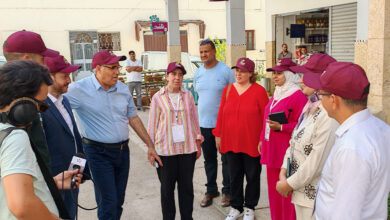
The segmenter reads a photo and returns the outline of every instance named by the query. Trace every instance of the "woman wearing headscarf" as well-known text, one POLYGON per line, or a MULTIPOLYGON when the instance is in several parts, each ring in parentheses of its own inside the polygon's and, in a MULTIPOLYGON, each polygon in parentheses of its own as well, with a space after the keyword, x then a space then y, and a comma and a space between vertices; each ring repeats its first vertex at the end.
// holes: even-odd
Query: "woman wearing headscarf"
POLYGON ((268 193, 272 220, 295 220, 295 210, 291 200, 291 196, 285 198, 276 191, 276 184, 279 179, 279 175, 286 150, 289 146, 289 142, 291 134, 297 123, 302 110, 306 103, 307 99, 298 86, 300 80, 300 76, 289 71, 289 67, 297 65, 292 60, 285 58, 275 66, 266 71, 273 71, 272 77, 276 87, 273 96, 265 109, 264 119, 262 133, 260 139, 261 143, 259 151, 261 151, 261 164, 267 165, 267 173, 268 193), (287 123, 282 124, 277 121, 273 121, 269 119, 269 113, 278 113, 285 116, 287 123))
POLYGON ((325 70, 329 63, 336 62, 336 60, 326 54, 313 54, 305 65, 289 67, 292 72, 304 73, 301 84, 303 93, 308 96, 309 100, 305 106, 294 130, 290 142, 290 147, 288 148, 284 157, 284 162, 280 174, 280 180, 277 184, 276 188, 279 193, 286 197, 292 192, 292 201, 295 205, 296 216, 297 220, 315 220, 313 213, 314 202, 316 195, 317 183, 321 176, 321 172, 326 160, 335 141, 335 134, 338 124, 334 119, 330 118, 321 103, 321 95, 316 92, 321 89, 320 80, 321 73, 325 70), (289 174, 286 173, 289 169, 289 174))
POLYGON ((219 151, 226 155, 228 161, 231 187, 231 194, 230 201, 231 209, 225 220, 234 220, 243 215, 245 220, 254 220, 254 208, 258 203, 260 195, 260 180, 261 166, 259 163, 260 155, 257 149, 259 142, 261 132, 264 113, 264 109, 268 102, 268 97, 264 88, 256 83, 256 76, 254 72, 255 65, 253 61, 247 58, 239 58, 234 68, 236 82, 225 87, 222 96, 215 129, 213 129, 213 133, 216 138, 216 144, 219 151), (244 176, 246 177, 245 196, 243 191, 244 181, 244 176))
POLYGON ((163 166, 157 166, 157 172, 161 185, 161 203, 163 220, 174 220, 176 215, 176 208, 174 196, 175 186, 177 182, 180 213, 182 220, 192 220, 193 204, 194 195, 193 186, 193 178, 195 162, 201 155, 201 150, 200 145, 202 140, 194 100, 191 92, 182 87, 183 75, 187 73, 184 67, 181 63, 172 62, 168 65, 166 74, 167 86, 163 87, 152 97, 151 106, 149 114, 148 132, 157 152, 161 159, 163 166))

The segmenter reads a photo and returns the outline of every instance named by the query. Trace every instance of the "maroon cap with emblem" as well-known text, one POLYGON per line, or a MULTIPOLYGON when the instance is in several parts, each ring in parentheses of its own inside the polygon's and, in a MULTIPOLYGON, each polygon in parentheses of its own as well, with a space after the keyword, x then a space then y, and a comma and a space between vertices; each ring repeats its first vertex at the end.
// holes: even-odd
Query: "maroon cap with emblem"
POLYGON ((236 63, 236 65, 231 68, 234 69, 239 69, 245 72, 252 72, 253 74, 255 67, 255 63, 251 60, 248 58, 242 57, 244 58, 239 58, 236 63))
POLYGON ((356 100, 361 100, 366 99, 369 93, 369 88, 370 84, 368 80, 365 72, 359 65, 349 62, 334 62, 329 64, 325 71, 321 74, 320 80, 321 86, 323 90, 330 92, 338 96, 349 99, 356 100))
POLYGON ((36 33, 24 30, 13 33, 9 36, 5 41, 3 45, 3 50, 7 52, 28 53, 39 54, 45 57, 55 57, 59 55, 59 52, 57 51, 46 48, 46 47, 40 35, 36 33))
POLYGON ((186 71, 183 65, 179 62, 173 62, 169 63, 169 64, 167 68, 167 74, 174 71, 176 69, 181 69, 183 73, 183 75, 186 74, 186 71))
POLYGON ((108 50, 103 50, 94 54, 92 61, 92 69, 95 69, 97 65, 113 64, 118 62, 121 61, 126 60, 126 56, 117 56, 113 54, 108 50))

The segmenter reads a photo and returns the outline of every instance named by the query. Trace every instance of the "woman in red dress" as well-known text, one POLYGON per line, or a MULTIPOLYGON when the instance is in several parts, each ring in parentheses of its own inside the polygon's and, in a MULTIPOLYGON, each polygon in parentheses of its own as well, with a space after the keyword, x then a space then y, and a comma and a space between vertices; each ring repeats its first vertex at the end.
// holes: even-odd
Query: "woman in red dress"
POLYGON ((222 96, 216 126, 213 132, 216 138, 217 147, 221 153, 226 154, 228 162, 229 171, 231 179, 231 196, 230 200, 231 210, 226 220, 233 220, 243 215, 245 220, 254 220, 254 209, 258 202, 260 195, 260 180, 261 166, 259 163, 260 155, 257 149, 259 143, 265 106, 268 102, 268 97, 264 88, 256 83, 256 76, 254 73, 254 68, 255 64, 249 58, 240 58, 237 62, 236 66, 232 67, 235 71, 236 82, 227 86, 224 90, 222 96), (245 199, 243 189, 244 176, 246 176, 245 199))

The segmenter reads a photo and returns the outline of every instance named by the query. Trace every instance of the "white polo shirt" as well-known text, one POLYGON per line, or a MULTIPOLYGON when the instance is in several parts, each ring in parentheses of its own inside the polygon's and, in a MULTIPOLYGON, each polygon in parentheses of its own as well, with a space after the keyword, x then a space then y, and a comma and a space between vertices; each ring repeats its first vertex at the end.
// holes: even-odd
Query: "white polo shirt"
POLYGON ((317 220, 382 220, 387 219, 387 205, 390 188, 390 127, 382 121, 371 114, 367 108, 352 115, 345 121, 341 125, 336 132, 336 141, 325 164, 319 184, 318 189, 318 194, 316 199, 315 212, 317 220))
MULTIPOLYGON (((142 82, 142 77, 141 72, 131 71, 133 72, 127 72, 126 70, 126 83, 129 82, 142 82)), ((142 62, 139 60, 133 61, 129 59, 128 58, 125 62, 125 67, 131 67, 138 66, 142 67, 142 62)))

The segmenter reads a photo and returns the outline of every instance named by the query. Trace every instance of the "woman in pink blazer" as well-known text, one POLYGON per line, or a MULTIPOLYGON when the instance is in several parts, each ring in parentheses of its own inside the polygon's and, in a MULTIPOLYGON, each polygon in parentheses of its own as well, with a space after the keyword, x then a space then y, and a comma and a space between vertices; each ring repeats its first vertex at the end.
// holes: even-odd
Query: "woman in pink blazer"
POLYGON ((267 175, 268 191, 271 215, 272 220, 295 220, 295 211, 294 206, 291 202, 291 194, 289 197, 285 198, 276 191, 276 184, 279 179, 279 175, 285 153, 289 146, 289 142, 293 130, 296 125, 303 108, 307 102, 307 99, 300 89, 298 85, 300 79, 298 75, 289 71, 289 67, 296 65, 290 58, 284 59, 274 67, 266 70, 269 71, 273 71, 273 79, 276 86, 274 94, 265 108, 264 120, 262 132, 260 140, 262 145, 259 145, 261 156, 260 163, 267 166, 267 175), (279 122, 269 120, 269 113, 284 112, 288 122, 285 124, 280 124, 279 122))

